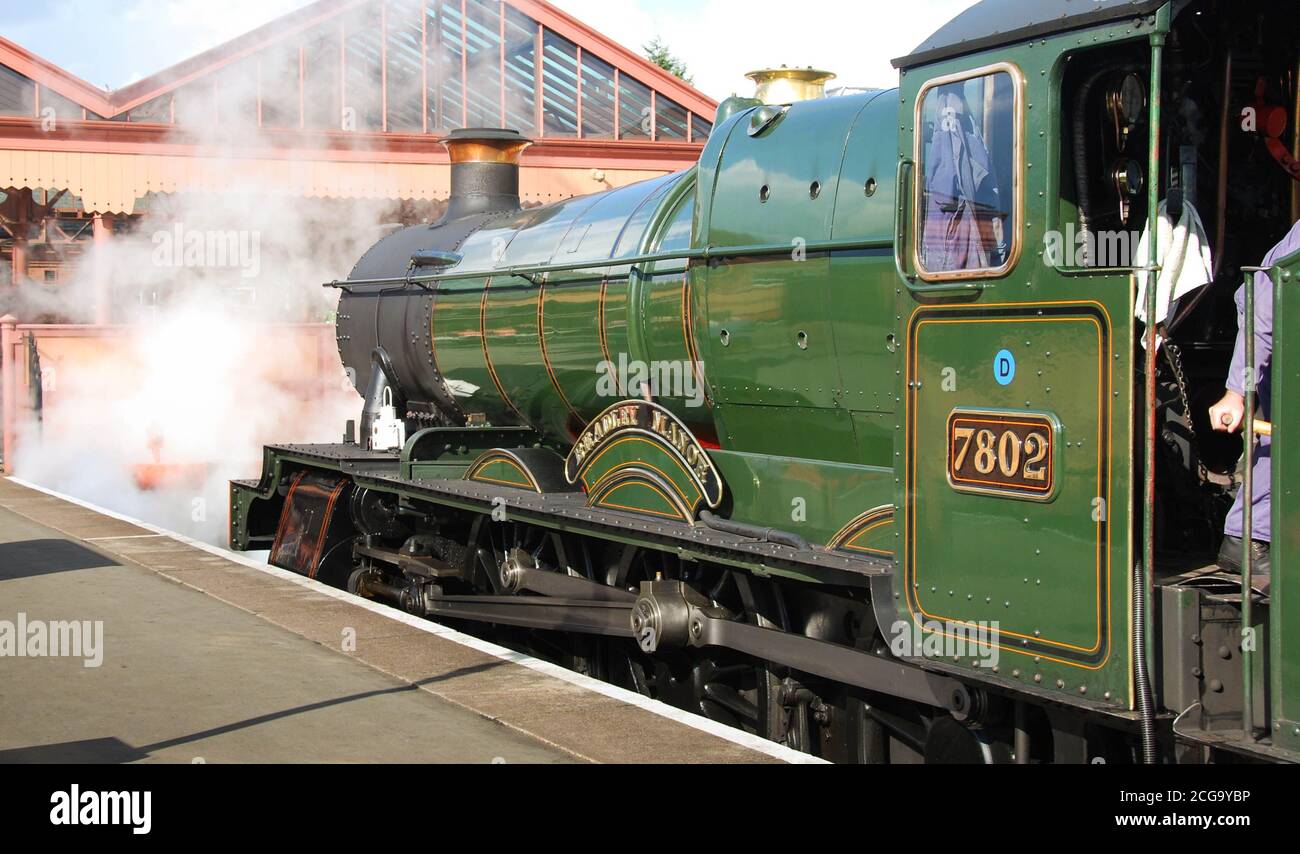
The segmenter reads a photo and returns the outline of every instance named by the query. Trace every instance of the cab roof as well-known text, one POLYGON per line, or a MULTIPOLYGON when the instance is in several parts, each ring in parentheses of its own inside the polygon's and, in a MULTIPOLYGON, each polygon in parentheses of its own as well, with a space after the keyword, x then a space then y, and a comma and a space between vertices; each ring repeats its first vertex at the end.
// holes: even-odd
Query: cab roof
POLYGON ((1055 34, 1079 28, 1153 13, 1169 0, 982 0, 948 23, 908 55, 893 61, 895 68, 906 69, 999 46, 1055 34))

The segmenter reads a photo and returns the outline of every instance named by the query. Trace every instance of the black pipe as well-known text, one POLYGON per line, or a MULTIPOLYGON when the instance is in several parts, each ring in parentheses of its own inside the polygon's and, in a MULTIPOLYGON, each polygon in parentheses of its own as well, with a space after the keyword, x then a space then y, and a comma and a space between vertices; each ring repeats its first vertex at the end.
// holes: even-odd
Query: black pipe
POLYGON ((393 406, 398 407, 402 405, 398 400, 398 392, 400 387, 397 383, 391 360, 384 348, 380 345, 372 353, 372 365, 370 378, 366 386, 365 396, 360 425, 360 439, 362 447, 371 449, 372 428, 382 409, 385 390, 391 390, 393 406))
POLYGON ((1140 723, 1140 735, 1143 764, 1153 765, 1158 763, 1159 757, 1154 723, 1156 714, 1146 653, 1147 600, 1145 582, 1145 570, 1134 573, 1133 593, 1133 626, 1134 688, 1140 723))
POLYGON ((1088 249, 1090 242, 1087 238, 1091 233, 1091 220, 1092 204, 1090 176, 1088 167, 1087 122, 1090 96, 1097 83, 1114 69, 1103 69, 1092 74, 1079 89, 1074 106, 1072 128, 1073 155, 1078 208, 1079 232, 1085 255, 1084 267, 1093 266, 1094 259, 1088 249))
POLYGON ((699 513, 700 521, 713 530, 763 542, 781 545, 800 551, 810 551, 814 549, 808 541, 796 534, 773 528, 766 528, 750 524, 720 519, 707 509, 699 513))

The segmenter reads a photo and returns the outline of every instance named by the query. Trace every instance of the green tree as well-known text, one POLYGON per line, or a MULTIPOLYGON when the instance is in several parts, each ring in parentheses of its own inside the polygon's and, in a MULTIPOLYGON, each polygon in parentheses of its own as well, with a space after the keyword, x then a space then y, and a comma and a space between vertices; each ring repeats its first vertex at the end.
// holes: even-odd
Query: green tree
POLYGON ((694 85, 694 78, 689 72, 685 62, 673 54, 660 37, 657 36, 643 46, 644 54, 650 61, 689 84, 694 85))

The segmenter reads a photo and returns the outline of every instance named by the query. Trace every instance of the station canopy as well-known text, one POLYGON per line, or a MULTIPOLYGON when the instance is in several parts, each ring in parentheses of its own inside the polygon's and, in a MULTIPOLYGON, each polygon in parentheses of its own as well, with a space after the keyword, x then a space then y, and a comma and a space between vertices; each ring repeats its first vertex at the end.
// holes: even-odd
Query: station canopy
POLYGON ((711 130, 717 103, 637 54, 541 0, 323 0, 125 88, 107 92, 0 37, 0 187, 61 187, 83 200, 86 211, 132 213, 137 199, 157 192, 217 192, 234 184, 252 184, 301 196, 441 200, 449 190, 445 151, 431 140, 461 127, 513 128, 539 142, 525 157, 521 188, 526 199, 545 201, 606 188, 592 183, 593 169, 617 185, 671 171, 693 162, 711 130))

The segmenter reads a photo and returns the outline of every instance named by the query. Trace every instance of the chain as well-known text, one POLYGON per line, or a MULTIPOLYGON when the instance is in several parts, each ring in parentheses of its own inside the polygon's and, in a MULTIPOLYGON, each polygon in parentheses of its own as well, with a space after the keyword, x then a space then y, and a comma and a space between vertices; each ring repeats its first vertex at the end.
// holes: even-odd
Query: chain
POLYGON ((1167 340, 1164 345, 1164 350, 1175 377, 1191 440, 1191 451, 1195 455, 1200 479, 1204 482, 1208 477, 1208 471, 1202 460, 1198 448, 1198 443, 1186 377, 1181 355, 1181 351, 1178 346, 1167 340))

